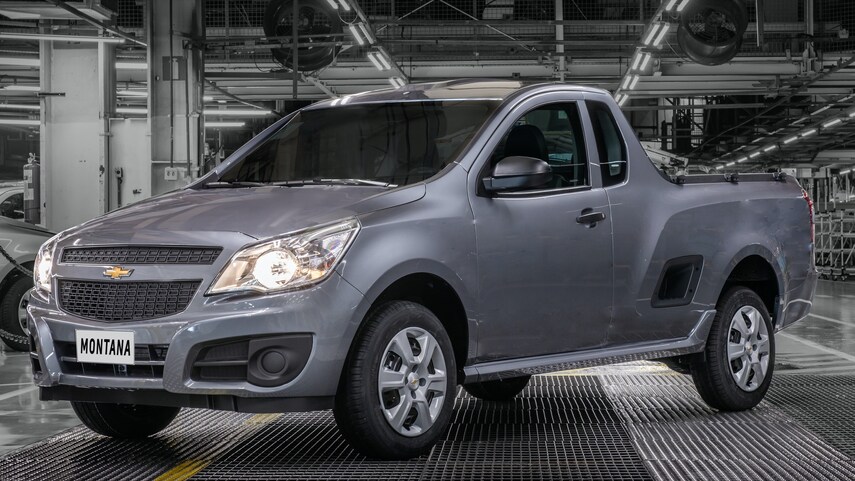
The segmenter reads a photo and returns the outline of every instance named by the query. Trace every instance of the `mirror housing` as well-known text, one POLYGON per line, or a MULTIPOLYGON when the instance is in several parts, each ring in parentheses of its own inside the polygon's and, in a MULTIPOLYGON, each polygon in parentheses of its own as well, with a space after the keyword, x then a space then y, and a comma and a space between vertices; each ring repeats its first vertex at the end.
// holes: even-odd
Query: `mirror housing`
POLYGON ((510 156, 502 159, 495 166, 491 176, 483 179, 483 185, 486 191, 492 193, 507 191, 530 189, 543 186, 553 179, 552 167, 544 161, 536 158, 523 156, 510 156))

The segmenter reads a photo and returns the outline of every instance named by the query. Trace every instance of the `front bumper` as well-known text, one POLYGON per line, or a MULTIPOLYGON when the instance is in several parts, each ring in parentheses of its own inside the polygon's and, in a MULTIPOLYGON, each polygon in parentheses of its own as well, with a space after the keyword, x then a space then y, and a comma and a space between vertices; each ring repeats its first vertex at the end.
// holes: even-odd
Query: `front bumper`
MULTIPOLYGON (((101 322, 78 318, 59 310, 53 302, 34 294, 28 308, 34 365, 34 380, 42 390, 44 399, 94 400, 105 402, 111 390, 115 390, 114 402, 133 403, 135 398, 141 405, 161 394, 168 404, 251 411, 268 408, 248 408, 229 398, 280 398, 327 399, 334 395, 348 350, 362 317, 362 294, 335 273, 324 282, 309 289, 272 295, 224 295, 196 298, 183 313, 151 321, 119 322, 101 322), (205 348, 241 340, 259 340, 293 336, 312 338, 305 366, 282 385, 258 385, 265 382, 206 380, 194 375, 194 363, 205 348), (72 372, 62 350, 74 345, 76 329, 115 331, 134 331, 135 345, 168 346, 162 365, 162 375, 145 375, 135 369, 131 376, 126 367, 119 366, 106 374, 103 369, 96 372, 72 372)), ((258 406, 274 406, 259 399, 258 406)))

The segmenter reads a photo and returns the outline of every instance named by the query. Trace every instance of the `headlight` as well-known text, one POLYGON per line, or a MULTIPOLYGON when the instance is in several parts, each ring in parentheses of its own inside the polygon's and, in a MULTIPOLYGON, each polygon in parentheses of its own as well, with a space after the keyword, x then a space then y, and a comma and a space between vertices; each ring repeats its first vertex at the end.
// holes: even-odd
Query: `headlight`
POLYGON ((354 218, 289 234, 245 248, 236 253, 220 273, 209 289, 207 294, 215 294, 234 291, 250 290, 265 292, 298 288, 321 281, 329 275, 343 256, 359 230, 359 222, 354 218))
POLYGON ((56 241, 60 234, 57 234, 44 243, 39 250, 35 259, 33 272, 34 274, 34 283, 37 288, 47 293, 51 293, 51 279, 53 263, 53 257, 56 241))

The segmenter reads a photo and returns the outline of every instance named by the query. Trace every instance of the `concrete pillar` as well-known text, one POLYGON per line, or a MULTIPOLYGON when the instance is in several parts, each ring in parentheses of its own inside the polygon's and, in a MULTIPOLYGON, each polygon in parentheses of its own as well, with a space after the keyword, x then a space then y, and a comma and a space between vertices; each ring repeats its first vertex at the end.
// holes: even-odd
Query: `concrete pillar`
POLYGON ((68 44, 60 42, 42 41, 40 47, 40 79, 42 91, 41 134, 41 168, 42 222, 49 229, 58 231, 101 215, 107 211, 107 177, 110 167, 108 138, 109 134, 109 114, 112 110, 115 95, 114 58, 112 47, 104 44, 68 44))
POLYGON ((204 12, 201 0, 149 0, 145 4, 148 50, 149 74, 148 85, 149 93, 148 102, 151 149, 152 194, 156 195, 185 185, 197 175, 203 147, 203 101, 204 65, 200 42, 204 39, 204 12))

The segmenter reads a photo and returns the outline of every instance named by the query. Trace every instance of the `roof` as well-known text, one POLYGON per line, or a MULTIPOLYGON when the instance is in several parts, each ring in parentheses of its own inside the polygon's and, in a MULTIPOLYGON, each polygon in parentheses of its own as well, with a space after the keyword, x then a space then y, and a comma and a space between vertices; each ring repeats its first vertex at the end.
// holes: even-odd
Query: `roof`
POLYGON ((522 90, 547 89, 551 87, 561 87, 590 92, 603 93, 600 89, 556 83, 527 84, 521 81, 468 79, 461 79, 440 82, 408 84, 398 89, 383 89, 345 96, 338 99, 326 100, 314 104, 309 108, 320 108, 363 103, 413 101, 444 100, 494 100, 501 101, 513 94, 522 90))

